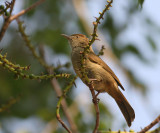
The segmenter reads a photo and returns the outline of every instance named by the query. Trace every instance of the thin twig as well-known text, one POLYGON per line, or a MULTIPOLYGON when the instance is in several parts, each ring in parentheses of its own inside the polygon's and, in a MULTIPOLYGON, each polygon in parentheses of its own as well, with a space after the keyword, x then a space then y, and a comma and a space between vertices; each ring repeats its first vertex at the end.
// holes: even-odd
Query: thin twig
POLYGON ((41 75, 27 74, 26 74, 21 71, 25 70, 29 70, 30 69, 30 65, 25 67, 22 67, 18 65, 13 64, 11 61, 7 60, 7 54, 3 55, 0 53, 0 66, 1 66, 6 69, 10 71, 16 75, 14 76, 18 77, 16 78, 21 77, 25 79, 38 79, 38 80, 42 79, 46 79, 59 78, 63 78, 61 77, 65 78, 69 78, 71 74, 67 74, 63 73, 62 74, 58 74, 52 73, 54 74, 44 75, 45 74, 41 75))
POLYGON ((81 54, 81 67, 80 71, 82 76, 81 77, 84 81, 87 86, 88 84, 88 86, 90 90, 92 95, 93 101, 95 107, 96 113, 96 122, 95 127, 93 131, 93 133, 97 133, 99 125, 99 109, 97 101, 97 98, 94 91, 94 87, 92 85, 92 81, 89 79, 87 74, 88 74, 85 68, 86 66, 85 67, 85 62, 87 54, 89 51, 89 46, 88 46, 84 48, 84 51, 82 51, 78 54, 81 54))
POLYGON ((104 54, 104 50, 105 48, 103 44, 97 56, 102 56, 104 54))
POLYGON ((6 52, 3 56, 0 51, 0 65, 2 65, 3 63, 3 65, 7 64, 10 68, 12 68, 16 70, 22 71, 25 70, 29 70, 30 69, 30 65, 26 66, 23 67, 18 64, 15 64, 10 61, 5 57, 7 57, 7 53, 6 52))
POLYGON ((54 78, 69 78, 71 74, 64 73, 60 74, 50 74, 46 75, 48 74, 43 75, 45 74, 41 75, 27 74, 26 74, 22 72, 21 71, 21 70, 15 68, 10 66, 9 65, 5 63, 0 61, 0 66, 1 66, 6 69, 10 71, 15 74, 16 79, 17 78, 22 77, 24 79, 34 79, 39 80, 46 79, 46 80, 54 78))
POLYGON ((68 133, 72 133, 72 132, 66 125, 62 120, 59 113, 60 107, 63 97, 61 97, 58 102, 57 105, 56 115, 57 119, 61 124, 68 132, 68 133))
POLYGON ((12 0, 11 3, 8 4, 11 4, 9 13, 10 13, 8 17, 6 18, 5 18, 2 28, 0 32, 0 41, 1 41, 5 33, 5 32, 7 29, 10 23, 10 20, 12 13, 15 3, 15 0, 12 0))
POLYGON ((96 97, 92 83, 92 81, 90 85, 89 84, 89 88, 90 90, 92 95, 94 107, 95 107, 96 115, 96 122, 95 127, 93 131, 93 133, 97 133, 98 132, 99 124, 99 115, 100 115, 98 103, 99 101, 100 100, 96 98, 98 97, 96 97))
POLYGON ((18 28, 21 35, 26 45, 31 52, 34 57, 38 60, 40 64, 46 68, 50 68, 49 67, 44 61, 37 53, 35 50, 34 46, 31 44, 31 42, 25 32, 25 27, 23 26, 23 22, 22 22, 17 18, 16 20, 18 24, 18 28))
POLYGON ((11 3, 11 7, 9 12, 11 17, 12 13, 15 3, 16 0, 12 0, 11 3))
MULTIPOLYGON (((17 14, 12 16, 8 16, 10 17, 6 19, 8 20, 5 20, 5 21, 0 32, 0 41, 1 41, 10 23, 14 20, 26 13, 34 8, 39 5, 46 0, 40 0, 36 2, 29 7, 27 9, 23 10, 17 14)), ((12 12, 13 8, 12 6, 10 12, 11 10, 10 14, 12 12)), ((16 0, 13 0, 13 5, 12 3, 13 7, 15 2, 14 1, 16 0)))
POLYGON ((59 114, 58 116, 57 114, 57 119, 68 132, 68 133, 72 133, 72 132, 65 124, 61 119, 59 114))
POLYGON ((103 17, 106 11, 110 9, 108 8, 113 6, 111 5, 113 1, 114 0, 109 1, 107 0, 108 3, 102 12, 99 12, 100 16, 97 18, 96 19, 95 23, 94 21, 93 23, 94 27, 92 35, 91 33, 92 38, 89 42, 89 46, 91 46, 92 45, 94 41, 98 39, 97 36, 98 38, 97 31, 98 25, 100 24, 100 20, 104 18, 103 17))
POLYGON ((36 2, 29 7, 27 9, 23 10, 17 14, 10 17, 10 21, 12 21, 16 19, 26 13, 39 5, 45 1, 46 0, 40 0, 36 2))
MULTIPOLYGON (((77 133, 77 126, 75 124, 71 115, 71 112, 68 108, 68 107, 67 103, 65 99, 62 99, 61 104, 63 111, 66 117, 71 129, 73 133, 77 133)), ((61 89, 59 84, 57 80, 54 78, 51 80, 52 89, 53 88, 56 93, 56 94, 59 98, 62 94, 62 89, 61 89)), ((48 72, 51 73, 52 73, 52 71, 48 72)))
POLYGON ((158 117, 147 126, 139 132, 137 133, 144 133, 150 129, 160 121, 160 114, 158 117))
MULTIPOLYGON (((71 129, 73 133, 77 133, 77 128, 75 124, 71 115, 70 116, 70 112, 69 110, 65 99, 62 99, 61 103, 62 107, 62 108, 67 119, 71 129)), ((59 98, 62 94, 62 90, 58 82, 54 77, 51 81, 52 88, 53 88, 56 93, 56 94, 59 98)), ((45 58, 45 53, 44 49, 42 45, 40 45, 40 49, 39 47, 40 52, 43 57, 43 59, 46 63, 45 58)), ((49 68, 46 68, 46 70, 47 70, 49 74, 52 74, 53 73, 53 69, 49 68)))
POLYGON ((69 84, 69 86, 68 84, 64 91, 63 95, 59 98, 59 100, 57 104, 56 115, 57 119, 62 125, 69 133, 73 133, 72 132, 66 125, 62 120, 60 116, 59 110, 60 112, 60 106, 62 101, 66 95, 66 94, 72 86, 74 83, 77 77, 73 78, 73 79, 69 84))

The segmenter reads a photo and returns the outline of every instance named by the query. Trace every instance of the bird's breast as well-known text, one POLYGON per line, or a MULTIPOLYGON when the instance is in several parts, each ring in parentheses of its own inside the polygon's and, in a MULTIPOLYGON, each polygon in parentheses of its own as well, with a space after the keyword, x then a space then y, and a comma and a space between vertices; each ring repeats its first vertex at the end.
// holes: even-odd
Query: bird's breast
POLYGON ((81 70, 83 65, 82 64, 82 54, 80 54, 80 51, 75 51, 77 52, 72 52, 71 57, 73 67, 77 75, 81 78, 81 70))

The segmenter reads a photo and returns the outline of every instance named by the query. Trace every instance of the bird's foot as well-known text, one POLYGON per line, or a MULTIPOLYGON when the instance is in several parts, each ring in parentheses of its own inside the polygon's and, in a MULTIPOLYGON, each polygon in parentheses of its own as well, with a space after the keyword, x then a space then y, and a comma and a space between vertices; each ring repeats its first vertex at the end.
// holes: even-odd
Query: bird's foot
POLYGON ((99 98, 95 98, 95 100, 93 97, 92 101, 94 104, 98 104, 100 100, 99 98))
POLYGON ((97 98, 97 96, 98 96, 100 92, 98 92, 95 96, 95 98, 92 99, 92 102, 98 104, 100 100, 101 99, 97 98))

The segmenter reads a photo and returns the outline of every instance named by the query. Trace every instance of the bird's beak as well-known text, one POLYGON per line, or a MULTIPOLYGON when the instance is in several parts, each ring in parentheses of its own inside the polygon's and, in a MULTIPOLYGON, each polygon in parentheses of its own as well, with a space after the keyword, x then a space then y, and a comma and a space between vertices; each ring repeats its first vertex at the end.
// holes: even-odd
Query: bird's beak
POLYGON ((70 36, 63 34, 61 34, 62 36, 69 40, 70 40, 70 36))

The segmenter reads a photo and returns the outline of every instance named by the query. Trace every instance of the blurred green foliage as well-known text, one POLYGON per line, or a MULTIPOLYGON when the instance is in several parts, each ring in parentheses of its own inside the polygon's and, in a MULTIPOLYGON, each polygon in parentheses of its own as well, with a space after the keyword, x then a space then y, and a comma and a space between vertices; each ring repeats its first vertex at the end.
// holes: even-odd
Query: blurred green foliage
POLYGON ((141 7, 142 8, 144 1, 145 0, 138 0, 138 3, 141 7))
MULTIPOLYGON (((53 56, 64 55, 68 58, 70 53, 69 47, 66 41, 60 34, 63 33, 71 33, 71 31, 74 31, 74 27, 69 27, 71 23, 75 23, 79 30, 79 33, 84 33, 86 32, 80 20, 77 16, 71 1, 53 0, 46 0, 45 2, 31 11, 19 18, 21 19, 26 26, 27 35, 28 35, 33 45, 37 48, 42 44, 53 52, 47 51, 53 54, 53 56)), ((20 99, 13 105, 6 110, 0 113, 0 121, 6 119, 10 117, 21 118, 26 118, 31 116, 35 116, 40 118, 47 123, 53 119, 56 119, 55 114, 56 106, 58 99, 51 85, 49 80, 40 82, 33 80, 28 80, 21 79, 15 80, 13 74, 4 69, 0 67, 0 109, 3 105, 7 105, 9 100, 13 97, 13 99, 20 95, 20 99)), ((6 50, 8 54, 8 59, 21 65, 31 65, 31 69, 29 73, 39 74, 46 71, 39 63, 31 54, 27 47, 25 47, 24 43, 19 33, 17 32, 18 28, 17 23, 9 27, 5 36, 5 39, 9 40, 6 45, 4 40, 5 45, 3 49, 4 53, 6 50)), ((105 19, 100 27, 102 29, 108 33, 110 40, 112 49, 115 54, 120 61, 124 54, 128 52, 137 56, 141 61, 147 61, 133 43, 131 43, 125 46, 120 48, 121 42, 117 45, 116 39, 120 33, 125 30, 129 22, 127 22, 119 28, 115 25, 111 14, 106 14, 105 19)), ((105 129, 109 129, 112 125, 113 117, 108 109, 104 104, 100 102, 100 115, 101 119, 100 128, 101 130, 105 129)), ((76 115, 74 119, 79 131, 84 133, 90 132, 94 126, 93 120, 89 123, 84 121, 83 114, 80 110, 76 115)), ((140 82, 136 78, 132 72, 126 68, 130 77, 131 83, 144 91, 146 89, 144 84, 140 82)), ((137 10, 136 1, 134 1, 132 5, 127 12, 127 16, 132 16, 137 10)), ((66 98, 70 107, 74 101, 73 94, 73 89, 71 89, 66 98)), ((146 38, 149 43, 152 46, 153 50, 156 50, 156 45, 153 40, 151 36, 148 35, 146 38)), ((29 7, 35 0, 28 0, 23 2, 23 9, 29 7)), ((65 79, 60 79, 59 82, 62 88, 65 88, 65 85, 69 82, 65 79)), ((60 126, 55 133, 62 133, 66 131, 60 126)), ((63 71, 71 73, 70 69, 60 70, 55 71, 59 73, 63 71)), ((138 3, 142 6, 144 1, 145 0, 138 0, 138 3)), ((94 120, 94 109, 92 109, 93 118, 94 120)), ((51 61, 56 66, 57 62, 51 61)), ((63 112, 61 112, 63 120, 64 119, 63 112)), ((2 48, 1 45, 3 43, 0 43, 0 48, 2 48)), ((0 26, 2 26, 1 22, 0 26)))

